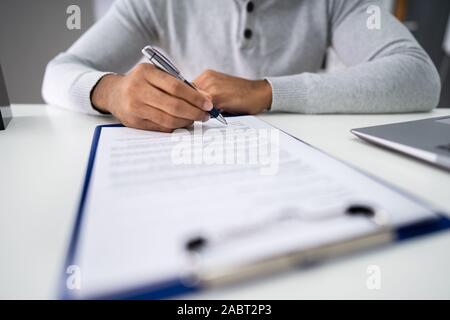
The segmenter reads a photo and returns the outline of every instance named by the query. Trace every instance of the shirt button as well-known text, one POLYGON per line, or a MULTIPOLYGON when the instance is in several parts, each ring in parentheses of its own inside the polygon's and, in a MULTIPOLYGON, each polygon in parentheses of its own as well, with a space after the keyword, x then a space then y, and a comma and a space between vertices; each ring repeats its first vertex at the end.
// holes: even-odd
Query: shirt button
POLYGON ((244 37, 247 39, 250 39, 252 37, 252 33, 253 34, 251 29, 245 29, 244 33, 244 37))
POLYGON ((247 12, 251 13, 252 11, 253 13, 254 7, 254 3, 251 1, 250 0, 247 4, 247 8, 246 6, 247 12))

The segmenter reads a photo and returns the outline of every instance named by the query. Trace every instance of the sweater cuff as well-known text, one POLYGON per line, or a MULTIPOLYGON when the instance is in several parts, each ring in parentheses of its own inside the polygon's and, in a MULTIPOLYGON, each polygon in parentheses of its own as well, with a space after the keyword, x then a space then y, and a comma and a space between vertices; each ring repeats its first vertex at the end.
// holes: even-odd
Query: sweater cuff
POLYGON ((91 71, 81 75, 78 79, 73 85, 70 91, 71 101, 75 108, 84 113, 96 115, 105 115, 105 113, 102 113, 95 109, 91 101, 91 94, 93 90, 100 80, 101 80, 104 76, 115 73, 107 72, 91 71))
POLYGON ((305 112, 307 97, 307 87, 301 75, 290 75, 292 76, 272 77, 267 77, 265 78, 270 84, 272 88, 272 104, 269 112, 285 112, 300 113, 305 112))

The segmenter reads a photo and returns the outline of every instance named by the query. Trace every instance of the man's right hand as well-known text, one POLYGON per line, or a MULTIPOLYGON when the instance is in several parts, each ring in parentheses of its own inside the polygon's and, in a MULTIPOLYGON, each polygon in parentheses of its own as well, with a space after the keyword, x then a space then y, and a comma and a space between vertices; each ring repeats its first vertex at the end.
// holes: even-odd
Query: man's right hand
POLYGON ((195 121, 205 121, 209 119, 208 111, 212 109, 212 102, 210 98, 195 90, 174 77, 150 64, 138 64, 128 75, 107 75, 101 79, 92 92, 91 99, 93 106, 103 112, 108 112, 112 114, 126 126, 140 129, 167 132, 171 132, 176 129, 189 126, 195 121))

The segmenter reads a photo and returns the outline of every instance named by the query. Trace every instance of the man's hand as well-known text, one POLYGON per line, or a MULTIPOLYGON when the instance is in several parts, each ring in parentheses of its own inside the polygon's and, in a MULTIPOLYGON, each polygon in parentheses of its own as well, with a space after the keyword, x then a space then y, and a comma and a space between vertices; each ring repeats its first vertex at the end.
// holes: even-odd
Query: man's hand
POLYGON ((91 100, 94 107, 103 112, 108 112, 112 114, 126 126, 141 129, 167 132, 171 132, 175 129, 190 126, 195 120, 204 121, 210 118, 207 112, 212 109, 212 102, 209 98, 168 74, 149 64, 139 64, 128 75, 108 75, 101 79, 92 93, 91 100))
POLYGON ((257 114, 265 111, 270 108, 272 101, 272 89, 270 84, 265 80, 248 80, 231 76, 211 70, 207 70, 200 75, 194 82, 197 87, 211 96, 214 106, 219 109, 227 112, 241 114, 257 114))

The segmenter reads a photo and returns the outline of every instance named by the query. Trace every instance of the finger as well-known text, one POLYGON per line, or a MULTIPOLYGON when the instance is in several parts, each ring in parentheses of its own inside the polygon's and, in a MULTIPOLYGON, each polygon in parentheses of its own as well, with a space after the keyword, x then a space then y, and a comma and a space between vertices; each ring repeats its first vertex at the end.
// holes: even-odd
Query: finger
POLYGON ((173 132, 173 129, 166 128, 158 124, 157 124, 150 120, 141 118, 136 116, 129 116, 125 119, 121 120, 121 123, 125 126, 131 128, 146 130, 153 131, 157 131, 170 133, 173 132))
POLYGON ((190 104, 184 100, 171 96, 166 93, 155 87, 151 87, 143 91, 143 98, 146 103, 154 107, 175 117, 193 121, 204 121, 210 116, 206 112, 190 104))
POLYGON ((173 116, 152 106, 144 104, 141 104, 135 108, 134 115, 140 118, 144 119, 149 120, 159 125, 168 129, 174 129, 186 127, 192 124, 192 120, 189 120, 173 116))
POLYGON ((137 129, 139 129, 151 131, 156 131, 168 133, 172 133, 174 129, 172 129, 166 128, 153 122, 153 121, 145 119, 137 118, 134 123, 135 123, 137 129))
POLYGON ((157 68, 153 68, 151 73, 146 73, 146 78, 149 83, 154 86, 162 90, 171 95, 179 98, 184 100, 192 105, 204 110, 208 111, 212 109, 212 102, 199 92, 171 75, 157 68))
POLYGON ((213 100, 212 96, 207 92, 203 90, 199 89, 197 90, 211 101, 213 100))

